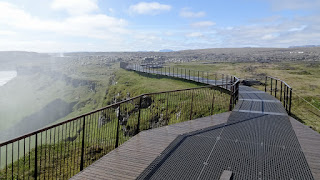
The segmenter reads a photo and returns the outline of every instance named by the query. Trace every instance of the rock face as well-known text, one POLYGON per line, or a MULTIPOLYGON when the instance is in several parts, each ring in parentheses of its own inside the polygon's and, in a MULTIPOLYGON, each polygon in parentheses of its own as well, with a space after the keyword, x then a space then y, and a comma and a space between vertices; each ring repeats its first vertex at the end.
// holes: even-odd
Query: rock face
POLYGON ((152 98, 149 96, 143 96, 142 99, 141 104, 141 108, 144 109, 149 107, 152 103, 152 98))

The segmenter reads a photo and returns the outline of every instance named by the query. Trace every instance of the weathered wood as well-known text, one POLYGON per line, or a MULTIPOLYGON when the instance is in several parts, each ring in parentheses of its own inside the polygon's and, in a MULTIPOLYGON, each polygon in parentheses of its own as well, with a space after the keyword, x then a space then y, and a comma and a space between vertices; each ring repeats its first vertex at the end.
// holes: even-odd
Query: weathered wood
POLYGON ((299 141, 299 142, 309 165, 311 171, 315 179, 320 179, 320 134, 308 127, 308 126, 304 125, 296 120, 294 118, 290 117, 290 121, 299 141))
POLYGON ((219 114, 216 115, 197 119, 159 128, 143 131, 138 134, 117 148, 101 158, 78 174, 71 178, 72 179, 136 179, 152 161, 156 159, 160 154, 178 135, 213 126, 218 124, 225 123, 228 119, 230 112, 219 114))

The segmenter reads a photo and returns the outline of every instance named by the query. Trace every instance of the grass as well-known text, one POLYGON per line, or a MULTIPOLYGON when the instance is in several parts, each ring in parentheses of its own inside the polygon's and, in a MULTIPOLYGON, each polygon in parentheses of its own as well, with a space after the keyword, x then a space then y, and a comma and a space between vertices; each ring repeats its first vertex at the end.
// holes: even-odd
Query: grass
MULTIPOLYGON (((82 141, 82 137, 85 137, 84 157, 85 167, 115 148, 117 125, 118 119, 121 119, 119 130, 119 144, 122 144, 136 133, 138 114, 140 113, 140 130, 143 130, 176 123, 197 118, 228 111, 228 105, 229 95, 209 88, 203 88, 201 89, 150 95, 147 97, 151 98, 150 104, 141 107, 140 112, 137 110, 140 100, 139 98, 120 105, 120 110, 119 117, 117 117, 118 112, 117 108, 110 108, 86 117, 85 133, 83 130, 82 118, 71 123, 47 131, 38 135, 37 155, 38 159, 37 163, 38 167, 37 176, 41 178, 53 178, 57 176, 65 179, 70 177, 80 171, 79 167, 80 163, 82 141), (106 114, 107 123, 100 124, 99 119, 105 115, 102 114, 106 114), (65 139, 73 139, 70 141, 65 139)), ((197 87, 198 84, 191 83, 173 79, 154 76, 144 76, 134 72, 119 70, 115 75, 115 79, 116 83, 110 87, 111 92, 121 91, 119 97, 124 96, 129 92, 134 96, 152 91, 157 91, 172 90, 178 88, 184 88, 197 87), (132 81, 137 80, 140 84, 134 83, 128 85, 127 81, 132 81)), ((22 141, 17 142, 14 146, 2 147, 0 152, 9 151, 7 158, 3 156, 0 158, 9 162, 6 168, 0 170, 0 179, 22 179, 24 176, 33 179, 35 172, 35 136, 26 139, 32 143, 26 143, 27 153, 22 150, 22 141), (14 158, 10 157, 13 150, 14 158), (20 149, 18 150, 17 144, 20 144, 20 149), (12 172, 13 178, 11 177, 12 172)), ((109 92, 110 98, 113 96, 109 92)))
MULTIPOLYGON (((217 72, 217 73, 234 75, 243 79, 259 78, 263 78, 267 75, 271 76, 276 77, 284 81, 292 87, 294 92, 293 99, 293 103, 292 112, 295 118, 296 118, 307 125, 311 127, 316 131, 320 132, 320 113, 299 98, 297 97, 299 96, 305 99, 317 108, 320 109, 320 72, 319 70, 320 66, 320 62, 290 62, 268 63, 221 63, 205 64, 197 62, 189 63, 173 64, 169 65, 180 68, 184 68, 202 71, 217 72)), ((264 89, 262 86, 260 89, 264 89)))

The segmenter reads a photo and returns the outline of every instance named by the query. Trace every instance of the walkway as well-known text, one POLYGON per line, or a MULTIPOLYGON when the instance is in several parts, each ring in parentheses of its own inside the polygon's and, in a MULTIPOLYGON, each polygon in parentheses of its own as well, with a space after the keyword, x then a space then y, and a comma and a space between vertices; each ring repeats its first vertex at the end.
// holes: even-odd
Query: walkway
POLYGON ((232 173, 233 179, 320 179, 320 135, 289 117, 279 101, 269 94, 249 87, 240 86, 240 100, 228 118, 225 114, 216 115, 199 120, 195 120, 146 131, 140 133, 75 176, 74 179, 134 179, 138 177, 138 179, 219 179, 223 173, 232 173))

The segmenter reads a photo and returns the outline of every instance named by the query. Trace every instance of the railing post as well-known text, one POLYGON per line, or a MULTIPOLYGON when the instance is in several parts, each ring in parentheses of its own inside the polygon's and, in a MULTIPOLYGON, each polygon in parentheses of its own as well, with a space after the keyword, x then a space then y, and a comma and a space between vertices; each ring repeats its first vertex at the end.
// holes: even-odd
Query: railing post
POLYGON ((198 73, 198 82, 200 82, 199 79, 199 70, 198 73))
POLYGON ((169 68, 169 77, 170 75, 170 66, 169 68))
POLYGON ((208 81, 209 81, 208 77, 209 79, 208 71, 207 73, 207 84, 209 84, 208 81))
POLYGON ((118 109, 119 107, 118 116, 117 129, 116 134, 117 132, 116 137, 116 141, 115 148, 117 148, 119 144, 119 132, 120 120, 121 116, 120 118, 121 114, 120 110, 121 111, 120 105, 121 107, 120 103, 119 105, 118 109))
POLYGON ((204 71, 202 71, 202 83, 204 83, 204 71))
POLYGON ((84 149, 85 135, 85 116, 83 117, 83 121, 82 132, 83 132, 82 137, 82 141, 81 154, 80 169, 81 172, 83 170, 84 160, 84 149))
POLYGON ((226 77, 226 89, 228 89, 228 74, 226 77))
POLYGON ((231 87, 230 96, 229 109, 229 111, 232 111, 232 107, 233 97, 233 90, 231 87))
POLYGON ((289 87, 287 85, 287 99, 285 100, 287 100, 286 104, 286 108, 287 112, 289 112, 288 108, 289 104, 288 106, 289 102, 288 104, 289 98, 289 87))
POLYGON ((191 102, 190 115, 190 120, 192 120, 192 117, 193 105, 194 94, 194 90, 192 90, 192 95, 191 102))
POLYGON ((215 85, 217 85, 217 74, 215 72, 215 85))
POLYGON ((284 85, 283 89, 284 87, 283 92, 283 105, 285 108, 286 96, 286 88, 285 90, 286 86, 284 83, 284 85))
MULTIPOLYGON (((37 132, 35 135, 35 162, 33 163, 35 163, 34 178, 37 179, 37 172, 38 174, 37 165, 37 153, 38 155, 37 151, 38 153, 37 144, 38 139, 37 136, 37 132)), ((12 170, 13 168, 13 163, 12 165, 12 170)), ((18 142, 19 144, 19 141, 18 142)), ((30 147, 30 144, 29 145, 30 147)))
POLYGON ((292 99, 292 88, 290 88, 290 95, 289 104, 290 102, 289 107, 289 115, 291 115, 292 99))
POLYGON ((280 103, 282 99, 282 88, 283 84, 281 80, 280 83, 281 83, 280 96, 280 103))
POLYGON ((277 97, 277 81, 279 80, 276 80, 275 85, 275 97, 277 97))
POLYGON ((173 69, 173 77, 175 77, 174 70, 174 66, 173 69))
POLYGON ((140 125, 141 113, 141 109, 142 97, 141 95, 139 99, 141 100, 139 100, 138 113, 138 120, 136 132, 137 135, 140 131, 140 125))
POLYGON ((189 81, 190 79, 190 69, 189 71, 189 81))
POLYGON ((273 85, 272 87, 273 83, 272 85, 273 78, 269 78, 271 79, 271 88, 270 92, 272 96, 273 92, 272 94, 273 91, 273 85))
POLYGON ((187 69, 185 69, 185 79, 187 79, 187 69))
POLYGON ((214 94, 214 90, 211 92, 213 93, 212 100, 211 111, 211 115, 215 114, 214 113, 214 102, 215 98, 214 94))
POLYGON ((267 75, 265 78, 265 92, 267 92, 267 75))

